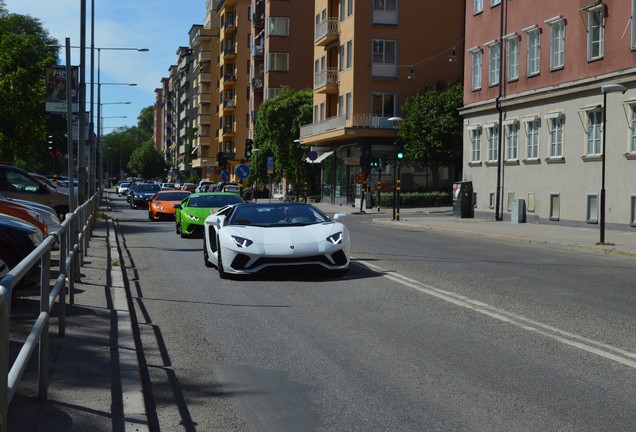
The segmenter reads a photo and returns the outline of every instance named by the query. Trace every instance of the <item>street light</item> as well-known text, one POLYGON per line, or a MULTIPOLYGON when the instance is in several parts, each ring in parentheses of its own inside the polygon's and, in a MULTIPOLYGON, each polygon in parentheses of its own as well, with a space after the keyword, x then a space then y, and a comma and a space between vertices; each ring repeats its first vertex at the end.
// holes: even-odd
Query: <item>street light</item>
POLYGON ((602 167, 601 179, 600 214, 600 244, 605 244, 605 214, 606 202, 605 179, 606 142, 606 117, 607 93, 611 93, 620 92, 624 94, 626 91, 626 87, 620 84, 608 84, 601 87, 601 91, 603 95, 603 111, 602 116, 603 120, 602 129, 602 141, 603 149, 601 157, 602 167))
POLYGON ((394 158, 393 158, 395 167, 394 170, 393 202, 393 220, 399 220, 399 205, 400 179, 400 158, 398 158, 397 149, 398 151, 397 136, 397 130, 399 123, 403 121, 403 118, 396 116, 390 118, 387 120, 393 123, 394 131, 394 158))

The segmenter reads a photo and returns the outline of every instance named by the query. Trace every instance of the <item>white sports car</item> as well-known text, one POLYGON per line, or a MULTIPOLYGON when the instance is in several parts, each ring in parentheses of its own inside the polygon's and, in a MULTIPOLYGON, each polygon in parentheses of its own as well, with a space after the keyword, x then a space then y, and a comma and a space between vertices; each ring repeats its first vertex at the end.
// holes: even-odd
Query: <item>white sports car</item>
POLYGON ((324 269, 339 275, 346 273, 350 263, 350 241, 348 229, 340 221, 347 217, 344 213, 334 215, 333 221, 312 204, 286 203, 246 203, 230 205, 220 209, 205 219, 204 227, 203 251, 205 266, 216 266, 221 278, 226 278, 228 274, 252 274, 267 269, 277 268, 310 267, 324 269))

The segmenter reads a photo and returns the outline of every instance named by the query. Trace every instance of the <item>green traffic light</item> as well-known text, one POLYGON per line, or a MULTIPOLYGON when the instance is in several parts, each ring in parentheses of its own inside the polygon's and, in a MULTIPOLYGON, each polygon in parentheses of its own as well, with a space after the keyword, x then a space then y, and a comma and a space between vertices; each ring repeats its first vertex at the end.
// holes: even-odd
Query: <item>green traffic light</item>
POLYGON ((397 158, 400 159, 402 159, 404 157, 404 153, 400 151, 397 154, 397 158))

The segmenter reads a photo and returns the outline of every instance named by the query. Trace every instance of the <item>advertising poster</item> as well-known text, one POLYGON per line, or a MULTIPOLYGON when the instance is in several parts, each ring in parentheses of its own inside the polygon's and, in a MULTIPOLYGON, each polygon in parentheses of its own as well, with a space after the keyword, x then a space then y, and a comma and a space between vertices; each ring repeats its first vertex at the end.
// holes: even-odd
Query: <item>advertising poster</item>
MULTIPOLYGON (((67 112, 66 95, 66 66, 60 65, 55 65, 47 68, 46 75, 46 112, 61 113, 65 114, 67 112)), ((78 67, 73 65, 70 69, 72 74, 71 81, 71 91, 72 111, 77 112, 79 107, 78 76, 78 67)))

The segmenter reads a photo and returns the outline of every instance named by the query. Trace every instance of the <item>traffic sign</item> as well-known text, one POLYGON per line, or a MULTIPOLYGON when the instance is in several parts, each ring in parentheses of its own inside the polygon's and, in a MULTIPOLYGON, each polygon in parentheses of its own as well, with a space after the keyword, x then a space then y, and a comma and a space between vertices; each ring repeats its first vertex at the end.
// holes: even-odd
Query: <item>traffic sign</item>
POLYGON ((274 158, 272 156, 268 156, 270 157, 267 157, 267 168, 269 169, 273 169, 274 167, 274 158))
POLYGON ((366 182, 367 176, 363 173, 365 172, 357 172, 354 178, 356 183, 359 184, 365 184, 366 182))
POLYGON ((307 156, 308 159, 312 161, 315 161, 318 157, 318 153, 315 151, 310 151, 307 156))
POLYGON ((229 171, 225 170, 221 172, 221 179, 225 182, 229 181, 230 179, 230 175, 229 171))
POLYGON ((235 170, 236 174, 239 179, 244 179, 250 176, 250 167, 246 165, 242 164, 240 164, 236 166, 235 170))

